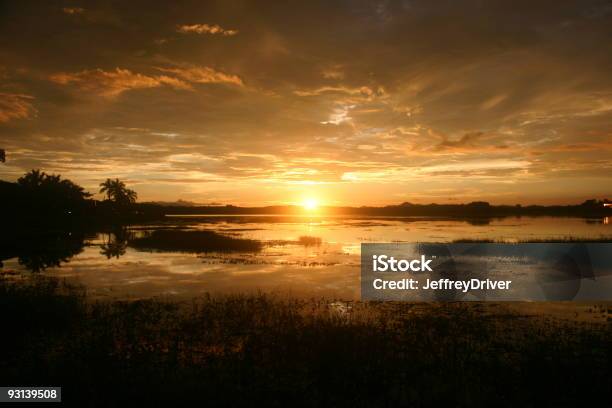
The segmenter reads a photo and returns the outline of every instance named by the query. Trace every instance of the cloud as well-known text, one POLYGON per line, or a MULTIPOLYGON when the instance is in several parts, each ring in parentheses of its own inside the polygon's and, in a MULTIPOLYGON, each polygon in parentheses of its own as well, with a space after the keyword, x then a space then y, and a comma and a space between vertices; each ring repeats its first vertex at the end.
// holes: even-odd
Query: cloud
POLYGON ((357 87, 352 88, 343 86, 324 86, 319 88, 306 90, 298 90, 294 91, 294 95, 305 97, 314 96, 318 96, 326 94, 341 94, 361 96, 366 97, 381 96, 385 93, 383 88, 379 88, 375 90, 367 86, 357 87))
POLYGON ((531 163, 529 161, 516 159, 481 159, 479 160, 469 160, 453 163, 443 164, 439 164, 431 166, 425 166, 419 170, 419 173, 427 174, 464 175, 475 175, 479 174, 488 175, 490 171, 492 173, 501 171, 514 170, 524 170, 529 167, 531 163))
POLYGON ((337 66, 328 67, 322 70, 322 74, 323 78, 327 79, 340 80, 344 79, 345 75, 345 74, 341 68, 342 67, 335 65, 337 66))
POLYGON ((194 83, 226 83, 241 86, 243 85, 243 81, 238 76, 217 71, 209 67, 185 67, 183 68, 156 68, 160 71, 173 74, 186 81, 194 83))
POLYGON ((179 90, 194 90, 190 83, 224 83, 242 86, 244 82, 237 76, 217 71, 209 67, 194 67, 183 68, 155 68, 158 70, 172 75, 147 75, 133 72, 127 69, 117 68, 111 71, 105 71, 101 69, 86 70, 73 73, 59 73, 51 75, 49 79, 53 82, 63 85, 75 84, 83 91, 109 98, 114 98, 127 91, 132 90, 154 88, 166 86, 179 90))
POLYGON ((177 28, 177 32, 185 34, 193 33, 198 34, 207 34, 227 36, 233 36, 238 34, 238 30, 230 29, 225 29, 220 26, 215 24, 211 25, 207 24, 194 24, 190 25, 179 25, 177 28))
POLYGON ((81 89, 85 91, 90 92, 106 97, 115 97, 128 90, 152 88, 159 87, 165 85, 169 86, 175 89, 190 90, 190 85, 179 79, 163 75, 159 76, 149 76, 133 72, 127 69, 116 68, 114 71, 105 71, 100 69, 90 70, 86 70, 74 73, 59 73, 51 76, 50 80, 62 85, 75 84, 81 89))
POLYGON ((37 112, 30 101, 34 98, 29 95, 6 93, 0 93, 0 123, 4 123, 14 119, 26 119, 32 116, 37 112))
POLYGON ((36 14, 20 3, 6 10, 10 23, 0 26, 1 38, 10 38, 1 53, 10 66, 0 72, 0 92, 36 97, 1 96, 1 120, 11 125, 0 127, 1 147, 11 150, 11 165, 0 166, 0 179, 37 166, 94 186, 108 173, 149 184, 142 197, 172 201, 187 191, 195 201, 221 200, 227 202, 289 201, 307 188, 305 183, 326 182, 329 199, 358 204, 390 203, 397 192, 405 193, 409 201, 416 190, 448 189, 485 192, 480 199, 503 202, 503 183, 520 179, 516 202, 566 202, 610 194, 609 165, 612 160, 612 78, 609 74, 612 58, 607 19, 586 17, 587 11, 601 6, 600 0, 587 0, 553 8, 534 2, 515 4, 512 14, 505 5, 494 2, 410 2, 357 2, 259 3, 256 8, 225 2, 209 6, 189 3, 178 9, 151 7, 145 12, 135 3, 99 5, 76 15, 64 14, 57 4, 41 4, 36 14), (57 35, 46 35, 73 18, 94 23, 72 25, 57 35), (151 179, 174 179, 158 187, 151 179), (260 154, 272 154, 276 159, 253 159, 260 154), (34 120, 22 120, 35 114, 32 104, 41 112, 34 120), (236 151, 252 156, 234 158, 236 151), (197 183, 200 179, 224 181, 197 183))
MULTIPOLYGON (((458 152, 463 151, 470 151, 477 150, 484 151, 488 147, 483 144, 487 136, 482 132, 476 131, 474 132, 469 132, 464 134, 456 140, 450 140, 446 135, 439 135, 442 137, 442 141, 434 148, 437 150, 449 150, 458 152)), ((502 148, 506 146, 501 146, 502 148)))
POLYGON ((85 13, 83 12, 86 10, 80 7, 65 7, 61 10, 66 14, 73 15, 85 13))
POLYGON ((329 116, 328 120, 324 121, 321 121, 321 124, 328 124, 339 125, 346 122, 350 122, 353 118, 348 115, 351 109, 355 108, 355 105, 349 105, 347 106, 342 106, 335 108, 329 116))

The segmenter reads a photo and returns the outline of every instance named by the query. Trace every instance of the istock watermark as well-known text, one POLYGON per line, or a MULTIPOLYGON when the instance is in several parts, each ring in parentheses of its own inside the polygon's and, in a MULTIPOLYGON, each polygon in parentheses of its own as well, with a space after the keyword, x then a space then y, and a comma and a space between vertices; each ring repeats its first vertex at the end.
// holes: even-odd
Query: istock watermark
POLYGON ((487 243, 464 243, 448 244, 426 243, 391 243, 371 244, 361 245, 361 292, 363 300, 448 301, 516 300, 537 301, 554 300, 599 301, 612 300, 612 243, 523 243, 519 244, 487 243))
POLYGON ((433 259, 426 259, 425 255, 421 255, 421 258, 412 260, 402 259, 397 260, 393 256, 381 255, 373 255, 373 271, 378 272, 384 272, 389 271, 398 272, 414 271, 412 272, 425 271, 432 271, 431 267, 429 266, 433 259))

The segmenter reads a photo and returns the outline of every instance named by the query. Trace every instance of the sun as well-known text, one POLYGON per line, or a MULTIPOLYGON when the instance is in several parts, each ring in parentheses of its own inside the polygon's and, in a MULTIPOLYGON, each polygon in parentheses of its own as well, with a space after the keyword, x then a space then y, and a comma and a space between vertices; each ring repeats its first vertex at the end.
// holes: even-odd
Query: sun
POLYGON ((309 211, 313 211, 317 209, 319 205, 318 201, 316 199, 312 198, 308 198, 304 200, 303 204, 302 204, 305 210, 309 211))

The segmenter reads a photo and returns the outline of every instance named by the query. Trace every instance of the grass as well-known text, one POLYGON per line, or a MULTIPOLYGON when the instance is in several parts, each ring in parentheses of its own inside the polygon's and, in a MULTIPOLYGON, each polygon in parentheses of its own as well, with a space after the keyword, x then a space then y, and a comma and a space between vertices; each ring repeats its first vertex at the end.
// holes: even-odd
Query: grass
POLYGON ((83 289, 36 275, 29 280, 17 283, 0 279, 0 320, 5 328, 1 337, 0 384, 27 385, 61 385, 65 402, 77 406, 116 406, 137 400, 148 406, 190 406, 195 403, 210 406, 251 406, 253 402, 273 406, 289 405, 310 406, 361 406, 384 405, 431 406, 441 404, 456 406, 573 406, 586 404, 589 398, 606 397, 612 385, 610 373, 610 326, 562 322, 523 316, 504 309, 491 315, 483 304, 472 303, 422 304, 392 303, 334 303, 321 299, 302 300, 268 296, 205 296, 183 304, 165 300, 147 300, 127 302, 89 302, 83 289))
POLYGON ((257 252, 262 249, 262 245, 260 241, 249 239, 237 238, 217 233, 213 231, 186 231, 162 229, 164 230, 156 230, 147 235, 147 236, 130 240, 129 245, 134 248, 148 250, 169 251, 192 252, 198 253, 205 252, 257 252))

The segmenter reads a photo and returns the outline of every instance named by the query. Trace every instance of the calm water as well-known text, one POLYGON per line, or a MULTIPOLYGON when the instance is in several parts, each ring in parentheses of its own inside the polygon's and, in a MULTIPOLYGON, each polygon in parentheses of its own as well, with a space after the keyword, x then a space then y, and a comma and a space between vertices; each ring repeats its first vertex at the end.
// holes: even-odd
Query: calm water
MULTIPOLYGON (((591 220, 568 218, 540 217, 503 218, 480 224, 462 220, 445 220, 426 218, 377 218, 242 216, 209 216, 205 217, 170 217, 163 223, 135 226, 123 230, 109 231, 87 235, 68 254, 62 253, 50 262, 47 258, 33 260, 21 255, 4 261, 1 273, 19 275, 41 262, 46 266, 39 273, 65 278, 86 285, 90 294, 97 297, 138 298, 161 295, 191 296, 204 293, 251 292, 258 291, 310 296, 325 296, 350 299, 359 297, 359 261, 360 243, 400 241, 411 242, 447 242, 459 239, 489 239, 518 240, 569 237, 588 238, 612 235, 612 226, 608 220, 591 220), (238 239, 249 239, 261 241, 261 250, 246 252, 215 252, 197 253, 140 249, 135 249, 130 242, 158 230, 206 230, 238 239)), ((44 243, 40 247, 44 250, 52 244, 44 243)))

